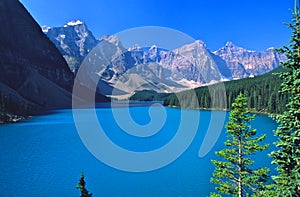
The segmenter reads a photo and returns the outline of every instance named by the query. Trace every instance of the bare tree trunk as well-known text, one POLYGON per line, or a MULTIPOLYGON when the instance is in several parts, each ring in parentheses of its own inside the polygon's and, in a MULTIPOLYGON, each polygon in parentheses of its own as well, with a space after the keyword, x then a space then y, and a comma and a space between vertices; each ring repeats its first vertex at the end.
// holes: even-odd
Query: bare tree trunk
POLYGON ((238 180, 238 196, 241 197, 243 196, 242 187, 242 176, 241 178, 242 170, 242 148, 241 135, 239 138, 238 152, 239 150, 238 166, 239 175, 238 180))

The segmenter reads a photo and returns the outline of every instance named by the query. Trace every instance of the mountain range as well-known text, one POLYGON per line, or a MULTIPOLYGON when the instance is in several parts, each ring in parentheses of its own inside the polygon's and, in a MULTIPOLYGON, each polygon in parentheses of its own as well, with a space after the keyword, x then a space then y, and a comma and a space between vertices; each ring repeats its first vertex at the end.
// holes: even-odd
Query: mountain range
POLYGON ((213 83, 230 80, 257 76, 270 71, 278 67, 281 61, 285 61, 284 55, 278 54, 271 48, 264 51, 258 52, 242 48, 235 45, 231 42, 227 42, 225 46, 216 51, 212 52, 207 48, 205 43, 199 40, 176 49, 169 51, 160 48, 154 44, 146 48, 142 48, 137 44, 126 50, 117 36, 106 36, 96 39, 85 23, 78 20, 67 23, 60 27, 43 27, 44 32, 60 51, 68 63, 71 70, 76 73, 82 63, 89 64, 93 68, 91 72, 87 73, 88 77, 92 79, 93 83, 98 83, 99 91, 108 96, 126 96, 131 95, 134 91, 145 90, 154 90, 158 92, 170 92, 179 91, 213 83))

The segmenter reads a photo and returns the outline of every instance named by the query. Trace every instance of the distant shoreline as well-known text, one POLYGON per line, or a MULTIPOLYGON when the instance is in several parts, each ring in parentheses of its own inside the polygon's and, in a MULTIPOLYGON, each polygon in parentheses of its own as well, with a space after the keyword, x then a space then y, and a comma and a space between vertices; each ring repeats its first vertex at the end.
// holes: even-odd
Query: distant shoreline
POLYGON ((10 124, 12 123, 16 123, 20 122, 29 118, 31 116, 24 116, 9 114, 5 114, 0 121, 0 125, 10 124))
MULTIPOLYGON (((81 109, 86 108, 117 108, 134 107, 151 106, 157 104, 162 105, 165 103, 162 101, 127 101, 123 100, 121 101, 103 102, 99 102, 97 103, 84 105, 78 106, 75 107, 81 109)), ((71 108, 66 108, 69 109, 73 109, 71 108)))
MULTIPOLYGON (((105 108, 118 108, 137 107, 141 107, 152 106, 156 104, 162 105, 165 103, 162 101, 114 101, 112 102, 103 102, 95 103, 95 108, 100 108, 98 109, 105 108)), ((29 118, 33 116, 30 116, 23 116, 10 114, 6 114, 6 121, 0 120, 0 125, 11 124, 21 122, 28 119, 29 118)), ((174 106, 166 105, 164 107, 181 109, 190 110, 194 110, 215 111, 223 111, 228 112, 231 111, 227 109, 207 108, 183 108, 178 106, 174 106)), ((251 110, 249 111, 254 114, 266 115, 272 118, 273 116, 277 114, 271 114, 263 111, 259 111, 251 110)), ((55 109, 53 110, 46 111, 42 113, 38 113, 33 115, 34 116, 44 115, 54 113, 58 110, 64 110, 64 109, 55 109)), ((88 108, 90 107, 84 106, 83 106, 79 109, 88 108)), ((66 110, 71 109, 73 108, 65 108, 65 109, 66 110)))
POLYGON ((113 102, 103 103, 96 103, 96 108, 109 107, 109 108, 113 107, 115 108, 130 107, 134 107, 151 106, 157 104, 163 105, 165 103, 162 101, 111 101, 113 102))
MULTIPOLYGON (((165 107, 173 108, 184 109, 197 110, 212 111, 223 111, 230 112, 230 110, 228 109, 211 108, 183 108, 178 106, 174 106, 166 105, 165 107)), ((250 113, 263 115, 267 115, 271 117, 275 116, 276 115, 278 114, 274 114, 263 111, 259 111, 251 109, 250 110, 249 109, 250 113)))

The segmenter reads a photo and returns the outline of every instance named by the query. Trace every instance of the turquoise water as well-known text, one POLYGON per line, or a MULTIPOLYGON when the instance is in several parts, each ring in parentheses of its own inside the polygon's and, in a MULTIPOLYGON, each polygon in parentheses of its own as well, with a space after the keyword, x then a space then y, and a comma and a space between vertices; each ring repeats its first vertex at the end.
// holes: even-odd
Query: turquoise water
MULTIPOLYGON (((211 159, 216 158, 214 152, 222 147, 226 136, 224 129, 214 148, 205 157, 199 158, 198 153, 210 121, 211 111, 200 111, 200 124, 196 136, 187 150, 174 162, 160 169, 148 172, 127 172, 115 169, 106 165, 94 157, 86 148, 80 138, 75 126, 71 110, 63 110, 49 115, 34 117, 25 122, 0 126, 0 167, 1 171, 0 180, 0 196, 79 196, 79 191, 75 188, 82 172, 84 170, 87 189, 96 197, 101 196, 109 197, 120 196, 146 196, 153 196, 157 197, 164 196, 207 196, 214 187, 209 181, 214 168, 211 164, 211 159)), ((159 148, 171 140, 176 133, 181 117, 181 109, 166 108, 166 121, 161 131, 151 137, 141 138, 132 136, 122 131, 115 121, 110 108, 97 109, 99 121, 109 138, 121 147, 133 151, 149 151, 159 148)), ((252 125, 261 133, 267 133, 269 142, 274 141, 272 132, 276 127, 276 123, 266 116, 258 114, 252 125)), ((130 114, 137 123, 145 125, 151 121, 148 106, 130 108, 130 114)), ((257 165, 265 165, 270 166, 270 159, 264 157, 268 152, 264 152, 257 155, 258 159, 257 165)), ((194 110, 184 110, 193 116, 194 110)), ((116 110, 126 110, 124 107, 116 110)), ((226 122, 228 117, 227 113, 226 122)))

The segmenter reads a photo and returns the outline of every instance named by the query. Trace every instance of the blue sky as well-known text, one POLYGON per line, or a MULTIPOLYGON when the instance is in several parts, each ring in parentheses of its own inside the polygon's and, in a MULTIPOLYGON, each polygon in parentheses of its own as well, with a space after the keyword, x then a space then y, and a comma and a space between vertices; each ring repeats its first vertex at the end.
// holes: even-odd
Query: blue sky
POLYGON ((175 29, 187 34, 195 39, 203 40, 209 49, 213 51, 219 48, 229 41, 248 49, 260 51, 272 46, 279 47, 288 43, 291 32, 283 23, 291 21, 291 13, 288 9, 293 8, 294 0, 197 0, 187 0, 183 1, 169 0, 63 0, 20 0, 40 25, 57 26, 62 26, 67 22, 72 20, 79 19, 85 22, 96 37, 100 37, 105 34, 111 35, 124 30, 131 28, 143 26, 161 26, 175 29))

